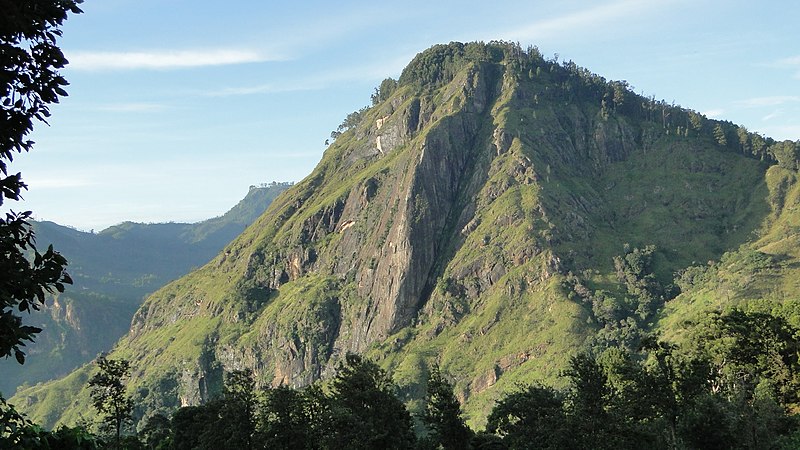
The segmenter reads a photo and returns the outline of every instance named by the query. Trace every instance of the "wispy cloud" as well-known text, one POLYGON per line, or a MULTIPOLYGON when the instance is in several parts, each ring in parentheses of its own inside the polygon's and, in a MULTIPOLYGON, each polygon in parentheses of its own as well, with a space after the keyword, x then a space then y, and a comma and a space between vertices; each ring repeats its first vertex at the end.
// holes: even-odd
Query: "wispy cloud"
POLYGON ((668 2, 646 2, 638 0, 621 0, 590 7, 548 19, 544 19, 504 33, 503 39, 526 41, 537 41, 556 36, 562 36, 568 31, 579 29, 596 32, 599 25, 614 21, 648 13, 668 2))
POLYGON ((768 107, 783 105, 789 103, 800 102, 800 96, 767 96, 765 97, 759 97, 747 99, 735 102, 736 105, 749 108, 768 107))
POLYGON ((318 71, 319 74, 285 82, 271 83, 237 87, 229 87, 205 93, 208 96, 227 96, 265 94, 300 91, 308 91, 324 89, 338 83, 344 83, 382 80, 387 77, 398 76, 403 67, 414 56, 406 54, 369 64, 355 65, 340 68, 318 71))
POLYGON ((795 71, 794 78, 800 79, 800 55, 796 56, 793 56, 782 58, 766 64, 763 64, 764 66, 769 67, 783 69, 794 69, 795 71))
POLYGON ((69 69, 83 71, 126 70, 161 70, 251 63, 281 60, 280 56, 267 54, 259 51, 243 49, 207 49, 203 50, 169 50, 126 52, 102 52, 82 51, 70 52, 66 55, 70 62, 69 69))
POLYGON ((787 67, 785 66, 800 66, 800 56, 794 56, 792 57, 782 58, 776 62, 776 65, 787 67))

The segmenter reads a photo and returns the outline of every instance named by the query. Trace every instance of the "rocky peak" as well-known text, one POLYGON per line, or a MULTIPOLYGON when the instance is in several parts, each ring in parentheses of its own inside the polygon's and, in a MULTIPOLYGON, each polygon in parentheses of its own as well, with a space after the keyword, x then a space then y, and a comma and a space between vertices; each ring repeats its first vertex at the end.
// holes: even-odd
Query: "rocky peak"
MULTIPOLYGON (((713 197, 701 206, 706 214, 689 223, 685 214, 670 215, 663 205, 673 203, 696 209, 676 182, 660 180, 659 168, 670 166, 670 176, 688 183, 713 180, 715 173, 691 174, 675 167, 675 154, 717 162, 737 177, 756 177, 764 170, 760 159, 730 153, 703 134, 711 122, 689 129, 690 111, 646 100, 629 91, 610 96, 621 87, 575 66, 546 60, 537 51, 502 42, 441 45, 419 54, 403 72, 394 91, 381 102, 359 112, 357 122, 334 141, 313 173, 279 197, 266 213, 210 264, 161 290, 145 301, 119 351, 148 367, 134 381, 142 386, 158 386, 169 373, 177 385, 178 403, 202 401, 216 371, 249 366, 262 384, 303 386, 326 376, 347 351, 365 352, 394 370, 409 399, 418 396, 428 365, 436 363, 452 372, 461 399, 478 409, 522 377, 554 375, 595 330, 593 311, 568 291, 576 273, 613 287, 610 258, 634 234, 659 245, 678 247, 665 271, 708 257, 703 247, 672 245, 669 228, 651 228, 656 216, 698 232, 723 229, 717 223, 729 208, 723 198, 713 197), (631 194, 650 182, 661 187, 645 197, 631 194)), ((707 236, 717 249, 741 244, 737 237, 719 233, 707 236)), ((141 400, 172 394, 153 388, 141 400)), ((737 217, 739 229, 752 229, 753 223, 737 217)), ((744 188, 740 196, 756 195, 744 188)))

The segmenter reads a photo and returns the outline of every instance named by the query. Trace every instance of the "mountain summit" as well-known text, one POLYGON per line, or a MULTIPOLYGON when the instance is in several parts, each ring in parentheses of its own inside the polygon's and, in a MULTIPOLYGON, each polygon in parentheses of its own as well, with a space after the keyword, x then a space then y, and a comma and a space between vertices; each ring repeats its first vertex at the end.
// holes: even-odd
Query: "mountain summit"
MULTIPOLYGON (((775 142, 731 123, 711 120, 696 112, 635 94, 625 82, 609 81, 572 63, 543 58, 537 49, 497 42, 438 45, 416 56, 397 81, 387 79, 375 93, 372 106, 349 115, 313 173, 277 198, 268 211, 210 263, 158 291, 145 301, 110 357, 133 360, 131 390, 140 416, 203 402, 220 390, 224 371, 250 367, 261 385, 303 386, 328 376, 347 352, 364 353, 389 369, 411 406, 424 394, 424 378, 434 363, 455 382, 457 394, 471 417, 484 417, 494 400, 520 382, 553 379, 575 352, 588 347, 635 346, 643 333, 661 328, 678 340, 682 320, 708 304, 720 287, 700 280, 688 284, 685 274, 733 270, 715 261, 736 260, 739 251, 768 256, 770 273, 754 271, 746 286, 727 285, 728 301, 745 300, 762 275, 789 281, 796 270, 773 262, 797 259, 797 186, 798 142, 775 142)), ((21 391, 14 400, 45 425, 74 420, 89 405, 85 382, 91 369, 88 365, 61 381, 21 391)), ((799 287, 787 282, 769 290, 776 295, 799 287)))

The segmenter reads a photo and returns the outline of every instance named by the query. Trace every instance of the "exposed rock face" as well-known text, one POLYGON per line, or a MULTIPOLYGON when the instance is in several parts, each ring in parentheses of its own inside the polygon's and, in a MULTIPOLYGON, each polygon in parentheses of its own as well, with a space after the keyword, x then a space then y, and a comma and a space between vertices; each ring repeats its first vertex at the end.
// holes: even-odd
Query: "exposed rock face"
MULTIPOLYGON (((328 204, 322 206, 299 223, 298 233, 275 252, 256 251, 249 256, 246 276, 271 292, 279 291, 283 284, 293 282, 309 274, 327 273, 341 280, 353 279, 355 295, 367 302, 357 321, 346 321, 331 350, 338 352, 359 351, 410 324, 435 280, 431 278, 440 255, 456 201, 471 176, 468 166, 475 156, 475 145, 487 102, 496 87, 484 80, 490 76, 477 67, 465 77, 460 95, 468 99, 461 110, 441 118, 422 115, 422 111, 430 108, 420 106, 430 100, 413 97, 397 106, 387 105, 391 113, 378 119, 372 128, 355 130, 367 138, 379 134, 385 154, 403 145, 402 155, 392 155, 397 161, 391 169, 381 171, 351 184, 348 190, 328 204), (423 137, 416 138, 419 128, 431 120, 438 120, 423 137), (319 248, 319 242, 332 241, 324 251, 319 248)), ((308 372, 308 361, 325 360, 331 355, 304 355, 306 364, 299 361, 300 343, 284 342, 277 346, 284 349, 288 360, 276 364, 275 382, 297 383, 298 374, 308 372)), ((368 162, 374 164, 387 155, 363 153, 357 143, 352 150, 345 149, 347 165, 356 166, 368 162), (362 159, 352 158, 355 153, 362 159)), ((299 211, 304 210, 302 200, 293 205, 299 211)))
MULTIPOLYGON (((319 172, 337 171, 346 175, 334 198, 320 201, 326 189, 316 186, 316 175, 308 184, 316 187, 284 207, 289 222, 276 222, 276 226, 293 227, 291 232, 276 235, 266 249, 256 248, 247 258, 246 280, 271 296, 305 277, 332 276, 331 290, 336 291, 313 328, 303 318, 293 325, 290 332, 271 323, 262 326, 258 346, 272 349, 260 355, 261 363, 272 367, 271 384, 304 385, 320 377, 336 356, 349 351, 361 352, 411 324, 432 293, 447 253, 464 244, 479 218, 474 214, 481 205, 490 203, 516 185, 532 185, 540 178, 529 156, 513 149, 512 131, 496 126, 489 136, 486 129, 502 106, 497 103, 504 84, 496 66, 482 63, 467 68, 443 89, 442 98, 435 104, 430 96, 400 96, 381 106, 378 118, 366 122, 352 132, 356 139, 338 150, 340 164, 323 165, 319 172), (508 174, 503 185, 485 185, 493 170, 508 174), (305 339, 294 334, 303 327, 313 335, 305 339), (493 159, 502 157, 509 160, 499 167, 493 159), (384 165, 382 170, 361 169, 384 165), (349 298, 340 297, 344 286, 349 298), (369 144, 376 141, 378 152, 369 144)), ((626 140, 631 133, 618 123, 595 123, 576 109, 558 116, 555 126, 564 136, 544 135, 542 144, 560 146, 564 164, 574 164, 581 154, 593 153, 598 165, 621 158, 631 150, 626 140), (561 127, 564 121, 571 135, 590 137, 575 143, 561 127)), ((497 258, 485 255, 453 269, 456 280, 476 279, 471 286, 463 288, 462 294, 474 299, 498 283, 514 265, 523 264, 541 254, 542 243, 533 238, 510 255, 497 258)), ((542 282, 560 271, 558 258, 549 255, 535 281, 542 282)), ((516 214, 496 218, 493 226, 512 227, 524 219, 516 214)), ((544 203, 534 215, 547 222, 544 203)), ((313 307, 303 315, 315 315, 313 307)), ((333 184, 329 177, 319 182, 333 184)))
MULTIPOLYGON (((176 381, 175 404, 192 404, 206 400, 225 369, 252 368, 260 385, 304 386, 328 375, 345 352, 365 352, 396 370, 407 392, 416 392, 428 365, 437 363, 454 375, 459 398, 483 406, 526 374, 555 375, 573 351, 583 345, 592 328, 586 308, 568 299, 563 282, 568 273, 589 269, 600 253, 590 243, 599 234, 621 248, 628 236, 615 230, 637 225, 644 199, 625 200, 625 179, 613 176, 613 167, 651 152, 669 153, 689 145, 665 132, 661 125, 600 107, 604 92, 591 81, 578 82, 568 70, 534 55, 520 57, 518 47, 490 47, 477 58, 453 46, 420 54, 404 73, 400 86, 388 100, 366 111, 361 123, 337 139, 313 173, 276 200, 270 210, 211 263, 151 296, 138 312, 120 348, 146 368, 134 380, 141 385, 156 385, 169 373, 176 381), (457 56, 435 53, 455 49, 457 56), (578 99, 574 90, 586 90, 578 99)), ((138 399, 144 403, 165 392, 152 388, 138 399)), ((680 191, 659 189, 652 196, 678 198, 680 191)), ((711 219, 698 219, 696 227, 708 227, 711 219)), ((653 232, 655 243, 669 234, 653 232)), ((757 162, 742 170, 759 171, 757 162)))

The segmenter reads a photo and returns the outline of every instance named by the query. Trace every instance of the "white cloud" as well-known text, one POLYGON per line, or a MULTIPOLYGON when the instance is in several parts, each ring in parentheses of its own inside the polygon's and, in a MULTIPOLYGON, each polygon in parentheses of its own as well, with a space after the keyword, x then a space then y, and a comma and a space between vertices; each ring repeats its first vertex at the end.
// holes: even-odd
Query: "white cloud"
POLYGON ((504 39, 523 41, 538 41, 555 36, 562 36, 568 31, 581 29, 588 31, 596 32, 599 25, 621 19, 625 19, 650 12, 655 7, 660 7, 669 2, 647 2, 639 0, 621 0, 596 6, 548 19, 541 20, 521 28, 504 33, 504 39))
POLYGON ((73 70, 88 71, 117 70, 157 70, 226 65, 250 63, 280 60, 280 57, 252 50, 234 49, 206 49, 204 50, 169 50, 130 52, 88 52, 82 51, 68 52, 66 56, 70 62, 68 67, 73 70))
POLYGON ((204 94, 210 96, 228 96, 262 94, 267 94, 287 92, 319 90, 324 89, 332 85, 342 83, 383 80, 388 77, 397 77, 406 63, 412 59, 414 55, 404 55, 385 59, 374 63, 348 66, 341 68, 333 68, 321 71, 316 75, 293 80, 284 84, 277 83, 225 88, 204 94))
POLYGON ((783 105, 787 103, 800 102, 800 96, 767 96, 765 97, 759 97, 738 101, 735 103, 739 106, 751 108, 775 106, 783 105))

